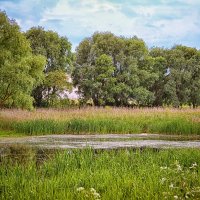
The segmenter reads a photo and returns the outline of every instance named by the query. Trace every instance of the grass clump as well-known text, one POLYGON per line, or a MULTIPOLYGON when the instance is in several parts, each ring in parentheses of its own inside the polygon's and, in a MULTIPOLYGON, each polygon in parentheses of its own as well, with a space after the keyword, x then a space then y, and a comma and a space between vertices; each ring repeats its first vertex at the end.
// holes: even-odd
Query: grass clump
POLYGON ((42 135, 49 134, 64 133, 66 128, 66 124, 65 123, 52 120, 48 119, 46 120, 40 119, 42 120, 36 120, 17 122, 13 123, 12 128, 17 132, 25 133, 29 135, 39 135, 44 134, 42 135))
POLYGON ((152 199, 200 199, 200 182, 199 165, 200 155, 199 150, 185 150, 181 149, 177 150, 163 150, 157 151, 148 149, 140 150, 96 151, 88 149, 84 150, 68 151, 57 154, 51 159, 38 166, 32 161, 25 165, 11 162, 11 160, 9 165, 8 158, 2 160, 0 167, 0 197, 3 199, 78 199, 152 199))

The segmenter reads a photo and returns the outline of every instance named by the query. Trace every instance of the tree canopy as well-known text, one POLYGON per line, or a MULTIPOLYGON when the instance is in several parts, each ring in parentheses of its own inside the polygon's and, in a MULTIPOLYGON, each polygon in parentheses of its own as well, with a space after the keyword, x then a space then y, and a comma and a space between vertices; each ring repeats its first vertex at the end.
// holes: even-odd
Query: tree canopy
POLYGON ((153 57, 158 58, 162 58, 163 62, 162 66, 164 66, 165 70, 168 70, 168 73, 163 74, 158 81, 153 89, 160 90, 157 93, 157 101, 156 105, 162 106, 163 103, 177 107, 186 104, 191 105, 196 108, 199 104, 199 92, 200 86, 199 82, 200 78, 200 71, 199 66, 200 62, 199 57, 200 53, 197 49, 180 45, 177 45, 170 49, 153 48, 150 53, 153 57), (159 103, 158 101, 159 98, 159 103))
POLYGON ((30 44, 23 34, 20 32, 20 28, 14 20, 10 20, 4 12, 0 12, 0 74, 0 107, 12 107, 12 106, 24 108, 32 108, 33 99, 31 95, 32 90, 43 80, 43 71, 45 64, 45 58, 40 55, 33 55, 31 52, 30 44))
POLYGON ((157 73, 153 71, 152 65, 154 65, 154 60, 148 54, 148 50, 144 41, 136 37, 130 38, 118 37, 111 33, 106 32, 104 33, 95 33, 91 38, 87 38, 81 42, 76 51, 76 56, 77 54, 75 69, 73 75, 74 83, 79 89, 80 94, 86 99, 92 98, 96 106, 97 105, 105 105, 126 106, 131 104, 144 105, 148 105, 153 101, 154 97, 153 93, 149 90, 158 77, 157 73), (100 65, 103 70, 99 73, 100 65), (104 66, 100 63, 104 61, 104 66))
POLYGON ((35 106, 41 106, 49 103, 51 98, 56 99, 54 98, 59 98, 59 92, 61 92, 60 88, 60 84, 62 81, 62 87, 67 86, 63 89, 68 90, 69 88, 69 83, 67 83, 67 79, 65 73, 69 73, 72 71, 72 67, 73 55, 71 51, 71 45, 67 38, 59 36, 56 32, 50 31, 45 31, 43 27, 33 27, 25 33, 26 38, 30 41, 33 55, 43 55, 46 59, 46 63, 44 71, 46 80, 37 87, 33 92, 33 96, 35 100, 35 106), (54 79, 54 83, 53 86, 49 83, 54 79), (55 83, 59 83, 56 87, 55 83), (56 77, 59 79, 55 81, 56 77))
POLYGON ((157 106, 170 105, 177 107, 187 104, 196 107, 199 105, 199 91, 200 87, 199 82, 200 78, 199 63, 200 65, 199 59, 200 51, 194 48, 178 45, 175 46, 170 49, 160 48, 156 47, 151 49, 148 49, 144 41, 135 36, 131 38, 118 37, 109 32, 96 32, 90 37, 83 40, 76 49, 76 58, 75 69, 73 75, 74 84, 79 88, 80 95, 85 99, 92 99, 95 105, 133 106, 157 106), (105 70, 98 76, 113 80, 107 83, 106 88, 102 88, 104 92, 100 92, 104 83, 105 79, 95 78, 100 68, 96 65, 97 61, 102 59, 102 55, 105 59, 107 55, 110 59, 110 63, 104 66, 105 70), (112 72, 107 78, 107 71, 109 71, 112 65, 112 72), (102 95, 98 95, 99 91, 102 95))
POLYGON ((68 39, 51 30, 46 31, 43 27, 33 27, 24 33, 22 33, 19 26, 16 21, 8 18, 5 12, 0 12, 0 108, 9 107, 32 108, 32 105, 37 106, 51 106, 65 98, 66 91, 72 90, 72 84, 69 80, 71 75, 73 86, 77 88, 79 94, 82 102, 90 101, 97 106, 104 106, 108 105, 113 106, 170 106, 179 107, 186 105, 197 107, 200 105, 200 50, 194 48, 181 45, 176 45, 171 48, 166 48, 154 47, 149 49, 143 40, 135 36, 128 38, 121 36, 117 36, 109 32, 96 32, 90 37, 83 39, 76 48, 76 52, 72 53, 71 48, 71 44, 68 39))

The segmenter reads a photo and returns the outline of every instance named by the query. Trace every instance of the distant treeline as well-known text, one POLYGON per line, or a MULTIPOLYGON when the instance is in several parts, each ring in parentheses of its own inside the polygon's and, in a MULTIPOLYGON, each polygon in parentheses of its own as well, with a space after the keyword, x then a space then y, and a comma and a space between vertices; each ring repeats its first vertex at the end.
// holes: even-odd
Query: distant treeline
POLYGON ((167 105, 178 107, 185 105, 196 107, 200 105, 200 51, 195 48, 180 45, 176 45, 170 49, 156 47, 149 49, 143 40, 135 36, 131 38, 119 37, 109 32, 96 32, 90 37, 84 39, 78 46, 73 54, 71 50, 71 44, 66 37, 62 37, 53 31, 46 31, 41 27, 34 27, 24 33, 20 31, 20 28, 15 21, 8 18, 5 12, 0 12, 0 108, 9 107, 32 108, 33 105, 38 107, 63 106, 70 104, 69 100, 61 94, 66 90, 70 91, 73 86, 78 88, 78 92, 80 96, 79 104, 83 104, 89 101, 96 106, 160 106, 167 105), (72 77, 73 83, 69 83, 69 76, 72 77))

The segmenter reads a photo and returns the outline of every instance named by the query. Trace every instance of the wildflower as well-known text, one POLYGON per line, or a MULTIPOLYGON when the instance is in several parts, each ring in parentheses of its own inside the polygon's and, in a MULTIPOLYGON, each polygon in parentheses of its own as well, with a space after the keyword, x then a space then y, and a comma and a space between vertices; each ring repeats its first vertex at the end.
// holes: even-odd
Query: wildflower
POLYGON ((178 161, 175 161, 175 166, 176 164, 177 171, 182 171, 182 168, 178 161))
POLYGON ((96 192, 97 191, 93 188, 90 188, 90 191, 93 195, 96 200, 99 200, 100 198, 100 194, 96 192))
POLYGON ((169 186, 169 188, 173 188, 174 186, 172 182, 169 186))
POLYGON ((178 171, 182 171, 182 167, 179 165, 178 164, 177 169, 178 171))
POLYGON ((192 164, 194 165, 193 166, 197 167, 198 166, 196 162, 192 164))
POLYGON ((174 199, 178 199, 178 196, 176 195, 175 194, 174 199))
POLYGON ((166 178, 163 178, 160 180, 161 184, 165 184, 164 183, 166 180, 166 178))
POLYGON ((76 189, 78 190, 76 191, 80 192, 84 190, 86 188, 82 187, 80 187, 76 189))
POLYGON ((96 192, 94 193, 93 194, 95 198, 100 198, 100 194, 96 192))
POLYGON ((191 167, 188 168, 193 169, 197 167, 198 166, 196 162, 194 163, 193 163, 191 167))
POLYGON ((68 155, 72 154, 72 152, 70 149, 68 152, 67 150, 67 154, 70 154, 68 155))
POLYGON ((161 170, 165 170, 169 168, 166 166, 163 167, 160 167, 161 170))
POLYGON ((90 192, 95 193, 96 191, 94 188, 90 188, 90 192))

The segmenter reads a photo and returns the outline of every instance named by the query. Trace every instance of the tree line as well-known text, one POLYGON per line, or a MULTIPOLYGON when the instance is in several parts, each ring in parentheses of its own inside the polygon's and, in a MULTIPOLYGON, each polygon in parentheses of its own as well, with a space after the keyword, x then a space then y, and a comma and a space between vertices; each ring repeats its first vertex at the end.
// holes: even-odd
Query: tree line
POLYGON ((79 102, 84 103, 90 101, 96 106, 164 106, 162 105, 178 107, 185 105, 196 107, 200 105, 200 50, 182 45, 176 45, 169 49, 165 48, 155 47, 149 49, 143 40, 135 36, 131 38, 127 38, 122 36, 117 36, 109 32, 96 32, 90 37, 83 39, 76 49, 74 54, 71 49, 71 44, 66 37, 61 37, 55 32, 50 30, 46 31, 41 27, 33 27, 24 33, 20 29, 19 25, 13 20, 9 19, 5 12, 0 12, 0 108, 7 107, 27 108, 31 109, 33 106, 40 107, 47 107, 54 106, 59 102, 69 103, 68 98, 60 94, 64 91, 70 91, 73 87, 77 87, 80 97, 79 102), (73 82, 69 83, 69 77, 72 77, 73 82))

